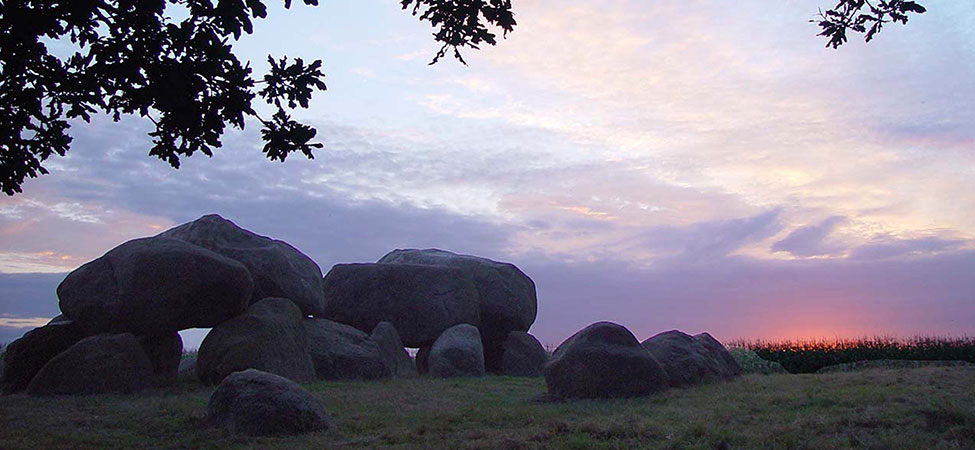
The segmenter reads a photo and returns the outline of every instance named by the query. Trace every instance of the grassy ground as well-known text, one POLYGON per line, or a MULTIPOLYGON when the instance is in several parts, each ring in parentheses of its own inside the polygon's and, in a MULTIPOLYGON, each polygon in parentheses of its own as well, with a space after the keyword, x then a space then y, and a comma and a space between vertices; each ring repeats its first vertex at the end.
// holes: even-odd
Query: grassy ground
POLYGON ((285 438, 239 438, 205 426, 204 417, 211 389, 190 383, 133 397, 108 396, 50 398, 0 397, 0 448, 434 448, 683 448, 694 449, 787 448, 803 449, 848 448, 956 449, 975 448, 975 368, 939 367, 808 375, 748 375, 735 381, 636 399, 542 403, 532 399, 545 390, 543 380, 494 377, 452 380, 419 379, 378 382, 323 382, 308 386, 322 401, 333 417, 333 427, 325 432, 285 438))

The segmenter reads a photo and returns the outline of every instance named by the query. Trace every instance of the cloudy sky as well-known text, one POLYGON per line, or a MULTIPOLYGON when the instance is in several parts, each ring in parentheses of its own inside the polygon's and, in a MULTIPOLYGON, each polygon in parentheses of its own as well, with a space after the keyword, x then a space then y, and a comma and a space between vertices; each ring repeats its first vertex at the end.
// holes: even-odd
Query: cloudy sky
POLYGON ((325 271, 338 262, 374 261, 393 248, 435 247, 514 262, 536 281, 539 316, 531 331, 550 346, 591 322, 610 319, 628 327, 641 339, 664 330, 709 331, 720 339, 843 337, 866 335, 975 334, 975 44, 975 2, 940 0, 905 26, 889 26, 868 46, 860 40, 829 50, 809 19, 832 2, 774 2, 766 0, 677 2, 520 0, 513 2, 518 26, 499 46, 464 53, 469 67, 450 60, 427 66, 437 48, 428 28, 389 0, 331 0, 316 8, 277 9, 236 47, 261 72, 267 53, 324 60, 328 87, 301 116, 315 124, 325 146, 312 161, 293 155, 284 165, 263 159, 257 124, 228 135, 216 156, 186 158, 180 171, 148 156, 150 123, 135 117, 115 123, 103 118, 71 128, 75 139, 68 156, 47 161, 52 174, 26 182, 22 195, 0 198, 0 341, 8 341, 57 313, 56 285, 67 272, 127 240, 153 234, 208 213, 218 213, 255 232, 288 241, 314 259, 325 271))

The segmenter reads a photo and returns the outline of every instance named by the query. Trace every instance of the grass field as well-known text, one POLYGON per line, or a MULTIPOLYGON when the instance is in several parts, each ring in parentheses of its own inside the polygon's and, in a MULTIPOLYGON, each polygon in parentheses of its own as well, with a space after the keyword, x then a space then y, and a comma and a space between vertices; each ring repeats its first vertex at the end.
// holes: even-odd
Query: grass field
POLYGON ((324 382, 308 385, 333 417, 333 427, 325 432, 282 438, 250 438, 234 436, 205 426, 204 417, 211 389, 190 383, 137 396, 34 398, 18 395, 0 398, 0 449, 37 448, 461 448, 663 448, 712 449, 765 448, 814 449, 832 448, 955 449, 975 448, 975 368, 939 367, 807 375, 747 375, 735 381, 634 399, 543 403, 532 399, 545 391, 544 380, 490 376, 481 378, 439 380, 427 378, 373 382, 324 382))

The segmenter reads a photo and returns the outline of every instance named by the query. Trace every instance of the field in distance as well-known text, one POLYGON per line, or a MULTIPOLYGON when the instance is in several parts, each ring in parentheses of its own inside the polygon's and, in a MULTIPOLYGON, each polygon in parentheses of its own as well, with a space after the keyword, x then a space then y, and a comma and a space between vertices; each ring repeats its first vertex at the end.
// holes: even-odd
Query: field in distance
POLYGON ((386 448, 654 448, 693 449, 780 448, 803 449, 842 448, 942 449, 975 448, 975 367, 931 367, 913 369, 874 369, 856 372, 800 375, 746 375, 735 381, 682 390, 674 390, 645 398, 544 403, 534 399, 545 390, 544 380, 493 376, 444 380, 424 378, 366 382, 321 382, 305 386, 321 399, 334 422, 330 430, 295 437, 246 438, 205 426, 204 417, 212 389, 191 382, 137 396, 34 398, 18 395, 0 398, 0 449, 34 448, 386 448))

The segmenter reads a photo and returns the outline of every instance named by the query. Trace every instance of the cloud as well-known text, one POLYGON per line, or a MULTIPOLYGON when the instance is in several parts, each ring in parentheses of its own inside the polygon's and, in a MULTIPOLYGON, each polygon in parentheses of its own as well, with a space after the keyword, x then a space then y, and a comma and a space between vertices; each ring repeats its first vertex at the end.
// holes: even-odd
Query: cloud
POLYGON ((623 245, 639 248, 647 248, 661 253, 665 256, 693 262, 708 262, 724 258, 746 245, 763 240, 775 234, 781 229, 780 210, 774 209, 751 217, 708 221, 680 227, 670 226, 658 226, 645 231, 631 240, 626 241, 623 245))
POLYGON ((860 246, 852 250, 849 258, 856 260, 876 260, 887 259, 897 257, 923 255, 958 249, 967 242, 960 240, 943 239, 934 237, 924 237, 926 238, 907 239, 885 238, 877 239, 872 243, 860 246))
POLYGON ((833 216, 817 224, 798 228, 789 233, 785 238, 774 243, 771 249, 776 252, 781 251, 787 252, 795 256, 804 257, 825 255, 832 254, 843 249, 827 243, 826 239, 838 224, 842 224, 847 218, 840 216, 833 216))
POLYGON ((491 119, 563 133, 589 145, 584 151, 594 160, 614 159, 626 163, 651 159, 647 169, 658 181, 728 193, 755 207, 784 207, 849 217, 897 232, 935 228, 958 229, 972 237, 975 211, 955 207, 952 193, 968 191, 975 161, 965 145, 971 142, 972 90, 962 85, 975 68, 964 58, 945 58, 967 46, 967 35, 957 19, 971 14, 954 4, 928 14, 917 23, 892 30, 866 48, 856 42, 838 52, 825 51, 814 24, 805 23, 812 12, 800 5, 739 2, 731 9, 712 1, 677 8, 666 4, 620 1, 595 6, 572 0, 555 9, 543 1, 519 6, 519 29, 497 48, 469 58, 481 68, 475 76, 487 84, 519 74, 520 83, 508 83, 500 95, 465 91, 436 92, 439 102, 427 103, 440 113, 457 117, 491 119), (960 43, 945 49, 939 42, 960 43), (909 68, 895 61, 915 61, 909 68))

